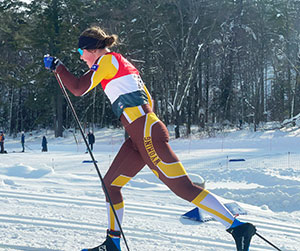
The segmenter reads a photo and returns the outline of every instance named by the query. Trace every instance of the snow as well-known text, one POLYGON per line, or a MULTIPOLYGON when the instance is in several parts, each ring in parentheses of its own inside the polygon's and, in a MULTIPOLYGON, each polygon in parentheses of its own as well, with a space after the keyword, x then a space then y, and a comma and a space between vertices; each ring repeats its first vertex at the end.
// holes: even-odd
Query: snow
MULTIPOLYGON (((81 162, 90 159, 80 135, 76 134, 79 145, 71 132, 66 133, 64 138, 54 138, 52 132, 41 131, 26 134, 26 153, 21 153, 20 138, 6 137, 5 147, 9 154, 0 154, 0 250, 60 251, 65 250, 78 250, 82 248, 96 246, 104 240, 107 223, 105 203, 101 185, 93 164, 81 162), (43 134, 47 134, 49 152, 41 152, 41 142, 43 134)), ((256 225, 259 233, 281 249, 287 251, 299 251, 300 237, 300 129, 296 128, 253 132, 245 130, 222 133, 213 138, 200 138, 196 135, 189 138, 171 139, 170 144, 194 180, 200 175, 206 179, 206 188, 217 196, 224 203, 236 201, 248 214, 239 216, 240 220, 250 221, 256 225), (233 159, 245 159, 245 161, 228 161, 233 159)), ((222 251, 235 250, 233 239, 219 222, 213 221, 202 223, 184 219, 180 216, 193 209, 193 205, 177 197, 165 187, 147 167, 146 167, 122 189, 125 200, 125 213, 123 227, 130 250, 163 251, 174 250, 215 250, 222 251)), ((107 128, 95 131, 96 141, 94 152, 100 171, 104 175, 118 150, 124 139, 124 130, 107 128)), ((254 235, 250 250, 263 251, 275 249, 254 235)), ((126 250, 123 240, 121 250, 126 250)))

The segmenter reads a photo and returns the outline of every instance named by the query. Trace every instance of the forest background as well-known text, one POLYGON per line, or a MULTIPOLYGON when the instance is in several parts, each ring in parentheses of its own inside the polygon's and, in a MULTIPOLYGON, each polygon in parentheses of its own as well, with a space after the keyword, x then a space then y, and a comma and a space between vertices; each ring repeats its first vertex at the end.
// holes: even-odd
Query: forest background
MULTIPOLYGON (((214 125, 240 126, 247 123, 253 125, 254 130, 262 123, 292 118, 300 112, 300 0, 106 0, 37 0, 29 2, 14 0, 0 0, 0 128, 10 135, 41 128, 53 128, 57 137, 62 136, 64 128, 74 128, 75 124, 54 76, 43 67, 43 56, 48 53, 58 57, 75 75, 79 76, 88 70, 77 51, 77 41, 80 34, 84 29, 94 24, 102 26, 108 33, 114 33, 119 36, 120 44, 113 50, 121 53, 137 67, 154 99, 156 114, 168 125, 175 125, 176 137, 181 137, 179 127, 184 126, 186 135, 191 134, 191 125, 196 125, 199 130, 207 130, 214 125)), ((110 105, 102 90, 98 86, 82 98, 70 96, 80 119, 86 128, 113 126, 120 126, 119 120, 112 114, 110 105)))

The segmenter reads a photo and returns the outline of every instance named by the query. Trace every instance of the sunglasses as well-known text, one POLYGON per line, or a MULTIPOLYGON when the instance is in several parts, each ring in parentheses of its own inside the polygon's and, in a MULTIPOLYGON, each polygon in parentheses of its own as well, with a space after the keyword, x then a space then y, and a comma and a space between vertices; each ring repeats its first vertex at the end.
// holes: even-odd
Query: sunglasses
POLYGON ((81 48, 77 48, 79 49, 77 50, 82 57, 83 54, 83 50, 81 48))

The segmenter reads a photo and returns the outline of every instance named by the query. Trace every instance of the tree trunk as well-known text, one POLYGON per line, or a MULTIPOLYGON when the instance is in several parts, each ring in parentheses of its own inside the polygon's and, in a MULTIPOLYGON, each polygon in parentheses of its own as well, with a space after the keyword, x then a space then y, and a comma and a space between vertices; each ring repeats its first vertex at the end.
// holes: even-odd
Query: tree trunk
POLYGON ((63 97, 61 91, 58 89, 56 97, 56 114, 55 119, 56 117, 55 126, 55 137, 62 137, 63 135, 63 97))
POLYGON ((174 122, 175 126, 175 136, 176 140, 178 138, 180 138, 180 124, 179 111, 177 110, 175 110, 175 122, 174 120, 175 124, 174 122))
POLYGON ((191 128, 192 118, 192 114, 191 105, 192 99, 188 94, 187 101, 187 112, 186 110, 187 114, 187 132, 186 130, 187 135, 190 135, 191 133, 191 128))
POLYGON ((13 106, 14 94, 14 90, 15 89, 11 88, 11 100, 10 104, 9 119, 9 134, 11 137, 12 131, 12 121, 13 117, 12 119, 13 111, 13 106))

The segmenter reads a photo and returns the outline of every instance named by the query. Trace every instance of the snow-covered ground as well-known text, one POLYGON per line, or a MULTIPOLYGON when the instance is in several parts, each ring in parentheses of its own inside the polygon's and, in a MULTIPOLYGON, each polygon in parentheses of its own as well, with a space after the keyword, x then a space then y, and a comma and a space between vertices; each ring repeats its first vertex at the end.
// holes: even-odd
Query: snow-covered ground
MULTIPOLYGON (((26 153, 21 153, 20 138, 7 138, 5 145, 9 154, 0 154, 0 250, 61 251, 77 251, 84 247, 94 247, 104 240, 107 223, 105 203, 101 185, 93 164, 81 162, 90 158, 79 135, 76 136, 80 144, 76 144, 73 134, 69 133, 63 138, 55 139, 49 131, 47 135, 49 152, 41 152, 41 142, 43 134, 34 132, 32 135, 26 134, 26 153)), ((244 130, 221 134, 214 138, 200 139, 194 136, 190 138, 171 140, 170 144, 181 159, 188 173, 200 175, 206 179, 206 188, 218 196, 224 202, 235 201, 249 213, 239 218, 256 224, 259 233, 285 251, 300 251, 300 130, 293 128, 285 131, 270 131, 254 133, 244 130), (231 161, 236 159, 243 159, 246 161, 231 161)), ((195 207, 172 194, 146 166, 142 171, 122 189, 125 200, 125 213, 123 228, 131 251, 171 250, 198 251, 212 250, 222 251, 235 250, 235 246, 232 238, 220 223, 213 221, 201 223, 184 219, 180 216, 195 207)), ((95 132, 96 140, 94 154, 103 176, 123 141, 123 130, 113 129, 102 129, 95 132)), ((275 249, 254 235, 250 250, 262 251, 275 249)), ((127 250, 123 241, 121 250, 127 250)))

